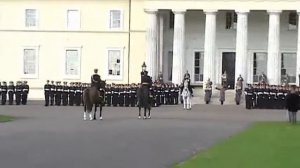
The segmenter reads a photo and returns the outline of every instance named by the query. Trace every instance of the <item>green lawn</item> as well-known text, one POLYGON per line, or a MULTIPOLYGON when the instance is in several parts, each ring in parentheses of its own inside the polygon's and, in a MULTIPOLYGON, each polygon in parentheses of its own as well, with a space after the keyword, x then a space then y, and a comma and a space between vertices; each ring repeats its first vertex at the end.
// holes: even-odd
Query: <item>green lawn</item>
POLYGON ((10 116, 0 115, 0 123, 4 122, 8 122, 13 120, 13 117, 10 116))
POLYGON ((300 167, 300 125, 292 125, 288 123, 271 122, 269 123, 255 123, 252 127, 241 133, 228 139, 223 142, 212 147, 206 151, 202 152, 188 160, 175 166, 175 168, 296 168, 300 167))

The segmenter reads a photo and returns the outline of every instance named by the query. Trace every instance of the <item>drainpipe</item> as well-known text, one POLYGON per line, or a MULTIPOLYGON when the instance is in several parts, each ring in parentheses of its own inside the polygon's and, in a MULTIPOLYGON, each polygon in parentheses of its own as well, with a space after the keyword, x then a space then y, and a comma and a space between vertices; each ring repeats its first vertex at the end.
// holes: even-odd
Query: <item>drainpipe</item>
POLYGON ((132 0, 129 0, 129 4, 128 8, 129 12, 128 11, 129 16, 128 23, 128 65, 127 63, 128 67, 128 71, 127 73, 128 77, 127 82, 129 85, 130 78, 130 74, 129 76, 130 72, 130 59, 131 43, 131 6, 132 0))

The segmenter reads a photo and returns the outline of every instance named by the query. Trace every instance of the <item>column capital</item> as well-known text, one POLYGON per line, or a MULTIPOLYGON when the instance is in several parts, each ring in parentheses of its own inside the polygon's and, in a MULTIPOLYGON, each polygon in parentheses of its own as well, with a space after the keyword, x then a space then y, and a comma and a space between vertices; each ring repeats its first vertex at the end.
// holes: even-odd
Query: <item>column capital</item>
POLYGON ((215 14, 219 11, 216 9, 205 9, 202 11, 206 14, 215 14))
POLYGON ((278 14, 278 15, 283 11, 281 10, 267 10, 268 14, 278 14))
POLYGON ((184 14, 186 11, 186 9, 172 9, 172 12, 175 14, 184 14))
POLYGON ((251 11, 247 9, 238 9, 234 11, 238 14, 247 14, 251 11))
POLYGON ((158 11, 158 9, 144 9, 144 12, 150 14, 156 14, 158 11))

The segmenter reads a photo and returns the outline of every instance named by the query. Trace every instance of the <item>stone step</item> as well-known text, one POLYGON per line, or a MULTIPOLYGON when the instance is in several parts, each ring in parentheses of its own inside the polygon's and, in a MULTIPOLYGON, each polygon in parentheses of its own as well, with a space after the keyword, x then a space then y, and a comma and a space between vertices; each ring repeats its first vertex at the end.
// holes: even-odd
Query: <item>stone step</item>
MULTIPOLYGON (((192 99, 192 104, 205 104, 204 100, 204 96, 205 94, 203 89, 194 89, 194 97, 192 99)), ((225 93, 225 100, 224 105, 228 104, 233 105, 231 104, 236 104, 235 99, 235 90, 226 90, 225 93)), ((210 104, 220 104, 219 98, 220 92, 219 90, 213 90, 211 99, 210 104)), ((242 98, 240 104, 244 105, 242 104, 246 103, 244 101, 244 95, 243 93, 242 98)))

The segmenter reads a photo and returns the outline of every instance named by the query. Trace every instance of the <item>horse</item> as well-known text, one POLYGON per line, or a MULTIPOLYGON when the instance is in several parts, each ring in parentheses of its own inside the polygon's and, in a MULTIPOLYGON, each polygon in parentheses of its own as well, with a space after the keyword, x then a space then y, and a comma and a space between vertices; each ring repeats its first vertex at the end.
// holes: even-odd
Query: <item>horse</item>
POLYGON ((141 109, 144 108, 144 115, 143 119, 148 119, 146 118, 150 119, 151 117, 151 99, 149 93, 149 88, 147 87, 139 87, 137 90, 137 96, 139 112, 138 118, 140 119, 141 117, 141 109), (148 111, 148 117, 147 114, 147 109, 148 111))
POLYGON ((106 81, 101 81, 100 84, 100 90, 99 92, 96 86, 93 86, 85 89, 83 92, 83 96, 84 112, 84 120, 88 119, 87 118, 87 111, 89 114, 90 120, 96 120, 96 114, 98 105, 100 109, 99 119, 101 120, 103 119, 102 114, 102 108, 105 96, 105 90, 106 81), (93 116, 91 112, 94 105, 94 114, 93 116))
POLYGON ((243 87, 243 82, 240 80, 239 79, 236 83, 236 91, 235 100, 237 105, 239 105, 241 100, 242 91, 243 87))
POLYGON ((185 109, 190 110, 191 108, 191 98, 192 94, 189 89, 189 85, 188 80, 184 80, 183 85, 183 86, 181 94, 183 100, 184 108, 185 109))

